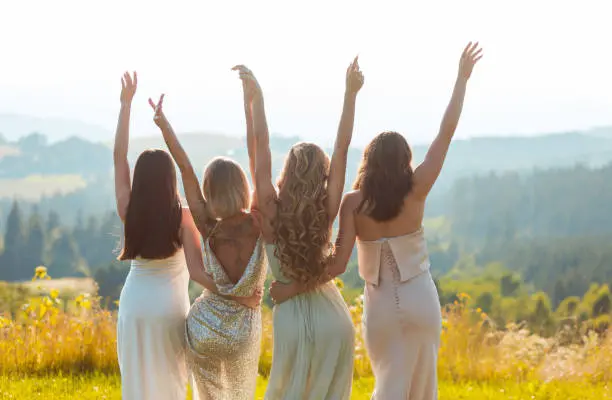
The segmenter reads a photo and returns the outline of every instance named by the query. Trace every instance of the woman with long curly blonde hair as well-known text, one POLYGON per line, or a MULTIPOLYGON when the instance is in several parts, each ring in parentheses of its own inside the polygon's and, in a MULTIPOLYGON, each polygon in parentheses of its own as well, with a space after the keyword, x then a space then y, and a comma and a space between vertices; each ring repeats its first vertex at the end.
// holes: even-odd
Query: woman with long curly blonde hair
MULTIPOLYGON (((363 327, 365 345, 369 355, 376 382, 372 399, 434 400, 438 398, 437 381, 437 360, 442 320, 439 298, 429 270, 430 262, 422 225, 427 197, 441 171, 461 114, 468 81, 475 65, 483 55, 477 43, 469 43, 461 55, 456 83, 437 136, 431 145, 423 162, 413 170, 412 165, 412 152, 405 138, 400 133, 387 131, 376 136, 366 147, 353 191, 345 195, 340 209, 338 237, 333 261, 328 268, 331 277, 344 272, 356 241, 358 250, 359 275, 365 280, 363 327)), ((277 285, 271 293, 278 303, 302 291, 298 284, 277 285)))
POLYGON ((285 399, 319 400, 324 399, 349 400, 351 391, 353 369, 354 329, 348 309, 338 289, 328 278, 327 268, 331 254, 331 228, 340 206, 344 184, 348 149, 353 130, 356 96, 363 84, 363 78, 356 58, 347 70, 344 106, 331 162, 319 146, 309 143, 298 143, 291 148, 278 182, 278 192, 272 182, 269 137, 261 89, 251 72, 243 66, 237 67, 250 95, 256 144, 254 155, 256 196, 262 219, 261 225, 270 267, 276 280, 285 283, 296 282, 309 290, 274 308, 274 349, 271 373, 265 398, 270 400, 285 399))

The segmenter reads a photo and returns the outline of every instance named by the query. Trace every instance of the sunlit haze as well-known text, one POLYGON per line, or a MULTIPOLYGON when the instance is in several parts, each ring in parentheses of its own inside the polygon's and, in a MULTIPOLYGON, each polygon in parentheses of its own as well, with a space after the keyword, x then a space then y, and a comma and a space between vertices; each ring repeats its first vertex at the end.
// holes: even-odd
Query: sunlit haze
POLYGON ((156 134, 146 99, 166 92, 165 110, 178 131, 213 131, 236 135, 244 134, 241 87, 232 66, 242 62, 254 71, 264 90, 270 128, 273 134, 293 135, 330 145, 340 115, 346 66, 358 52, 366 83, 358 101, 354 143, 362 145, 377 132, 390 129, 402 132, 415 144, 432 139, 451 92, 460 53, 468 40, 479 40, 486 52, 470 83, 458 137, 531 134, 612 125, 612 51, 608 1, 518 1, 506 2, 478 1, 361 2, 353 1, 229 1, 221 2, 185 1, 19 1, 4 2, 1 13, 0 112, 82 120, 108 129, 110 142, 119 105, 120 78, 123 70, 138 70, 140 80, 134 106, 133 132, 137 135, 156 134))

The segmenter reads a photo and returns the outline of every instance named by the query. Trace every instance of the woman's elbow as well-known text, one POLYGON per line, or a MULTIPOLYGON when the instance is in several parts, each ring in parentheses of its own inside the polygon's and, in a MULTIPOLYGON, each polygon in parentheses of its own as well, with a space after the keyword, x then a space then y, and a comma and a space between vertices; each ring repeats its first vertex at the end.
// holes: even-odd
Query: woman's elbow
POLYGON ((347 264, 345 263, 334 263, 329 269, 328 271, 332 278, 335 278, 345 273, 346 272, 347 264))

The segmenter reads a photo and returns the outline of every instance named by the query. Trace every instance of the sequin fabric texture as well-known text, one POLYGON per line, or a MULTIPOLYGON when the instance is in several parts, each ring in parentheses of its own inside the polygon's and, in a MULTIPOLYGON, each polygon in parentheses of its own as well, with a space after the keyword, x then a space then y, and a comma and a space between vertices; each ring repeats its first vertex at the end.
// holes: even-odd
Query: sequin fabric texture
MULTIPOLYGON (((254 399, 255 392, 262 330, 261 315, 261 308, 251 309, 205 290, 192 306, 187 318, 186 334, 188 353, 187 358, 195 383, 196 398, 226 400, 254 399)), ((248 264, 241 278, 236 284, 232 283, 212 251, 209 242, 205 242, 205 259, 206 269, 213 277, 221 294, 235 296, 249 296, 258 288, 263 287, 267 271, 267 263, 261 237, 257 242, 248 264)))

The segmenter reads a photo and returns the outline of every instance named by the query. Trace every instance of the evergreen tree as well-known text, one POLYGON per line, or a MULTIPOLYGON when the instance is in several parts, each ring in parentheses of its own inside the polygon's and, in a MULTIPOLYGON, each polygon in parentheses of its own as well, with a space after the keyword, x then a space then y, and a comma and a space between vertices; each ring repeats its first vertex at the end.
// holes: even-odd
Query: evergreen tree
POLYGON ((49 212, 47 223, 47 233, 52 234, 55 229, 60 227, 61 223, 59 214, 55 211, 53 211, 53 210, 49 212))
POLYGON ((0 262, 0 279, 11 281, 18 280, 23 266, 23 253, 25 249, 26 240, 21 211, 17 201, 14 201, 12 208, 8 216, 4 241, 4 250, 0 262))
POLYGON ((40 265, 44 265, 43 258, 45 247, 45 233, 42 219, 36 207, 29 219, 26 247, 23 255, 24 261, 24 267, 21 271, 19 279, 24 280, 29 279, 32 275, 35 268, 40 265))
POLYGON ((52 245, 51 250, 49 268, 49 274, 55 278, 59 278, 78 275, 81 259, 78 251, 78 247, 70 232, 65 229, 61 229, 58 234, 58 236, 52 245))

